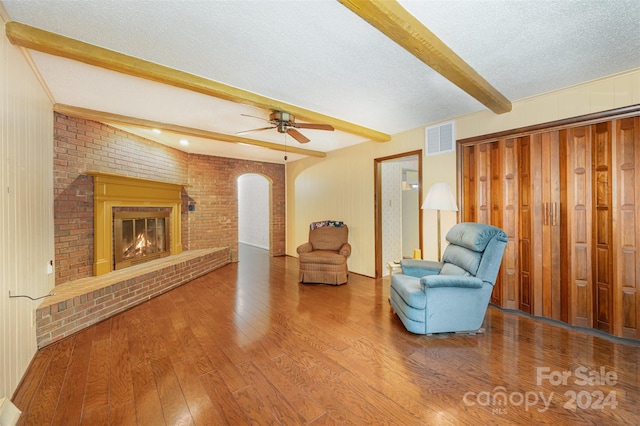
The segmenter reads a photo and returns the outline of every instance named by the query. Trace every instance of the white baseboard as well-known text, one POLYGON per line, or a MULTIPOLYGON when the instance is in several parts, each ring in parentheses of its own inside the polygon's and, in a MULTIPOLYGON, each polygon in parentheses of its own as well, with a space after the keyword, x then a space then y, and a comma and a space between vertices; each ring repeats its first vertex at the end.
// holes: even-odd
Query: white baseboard
POLYGON ((3 396, 0 400, 0 426, 13 426, 17 424, 19 417, 20 419, 21 412, 10 400, 3 396))
POLYGON ((269 250, 269 248, 267 245, 266 247, 258 244, 246 242, 240 241, 239 240, 239 244, 243 244, 245 245, 254 247, 262 249, 269 250))

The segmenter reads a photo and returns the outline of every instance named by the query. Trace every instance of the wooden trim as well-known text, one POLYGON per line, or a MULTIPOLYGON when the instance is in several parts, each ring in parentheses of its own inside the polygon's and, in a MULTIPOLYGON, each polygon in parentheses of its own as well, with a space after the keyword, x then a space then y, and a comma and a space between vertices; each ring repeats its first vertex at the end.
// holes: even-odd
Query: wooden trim
POLYGON ((478 73, 432 32, 398 3, 394 1, 384 0, 370 0, 366 2, 358 0, 339 0, 342 4, 402 47, 417 58, 494 112, 500 114, 512 111, 512 104, 508 99, 492 86, 478 73))
POLYGON ((113 71, 165 84, 233 102, 250 105, 270 110, 287 111, 302 120, 332 125, 336 129, 349 133, 365 137, 378 142, 386 142, 392 139, 390 135, 333 117, 286 103, 202 77, 77 40, 14 21, 7 23, 5 27, 7 38, 15 45, 49 54, 74 60, 113 71))
POLYGON ((279 151, 323 158, 327 157, 325 152, 306 149, 293 146, 287 146, 286 150, 284 145, 257 140, 231 135, 182 126, 172 124, 116 114, 83 108, 62 104, 54 104, 54 111, 69 116, 101 122, 107 124, 113 123, 114 124, 131 125, 151 129, 155 128, 166 132, 224 142, 235 143, 243 143, 279 151))
POLYGON ((382 269, 382 208, 381 202, 382 172, 381 166, 382 167, 381 161, 374 160, 374 253, 375 257, 374 264, 374 278, 380 278, 383 276, 382 269))
POLYGON ((524 127, 507 130, 494 133, 481 135, 458 140, 458 148, 464 146, 495 141, 499 139, 520 137, 542 132, 557 130, 562 130, 571 127, 593 124, 604 121, 636 115, 640 112, 640 104, 574 117, 547 122, 524 127))

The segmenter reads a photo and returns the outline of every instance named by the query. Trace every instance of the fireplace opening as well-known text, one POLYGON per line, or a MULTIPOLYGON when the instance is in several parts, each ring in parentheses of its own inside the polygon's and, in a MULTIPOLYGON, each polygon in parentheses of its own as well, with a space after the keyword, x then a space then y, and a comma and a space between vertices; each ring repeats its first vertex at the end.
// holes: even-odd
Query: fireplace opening
POLYGON ((128 211, 113 211, 114 237, 114 269, 119 269, 171 255, 170 232, 170 209, 159 208, 152 211, 130 211, 135 209, 127 209, 128 211))

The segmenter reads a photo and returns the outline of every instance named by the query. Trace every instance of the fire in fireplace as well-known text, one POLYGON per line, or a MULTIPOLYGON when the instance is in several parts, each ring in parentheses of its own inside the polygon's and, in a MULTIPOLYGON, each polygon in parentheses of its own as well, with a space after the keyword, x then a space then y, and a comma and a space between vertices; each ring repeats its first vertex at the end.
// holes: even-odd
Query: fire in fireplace
POLYGON ((170 211, 115 211, 114 216, 114 269, 120 269, 143 262, 167 256, 170 254, 170 242, 169 225, 170 211))

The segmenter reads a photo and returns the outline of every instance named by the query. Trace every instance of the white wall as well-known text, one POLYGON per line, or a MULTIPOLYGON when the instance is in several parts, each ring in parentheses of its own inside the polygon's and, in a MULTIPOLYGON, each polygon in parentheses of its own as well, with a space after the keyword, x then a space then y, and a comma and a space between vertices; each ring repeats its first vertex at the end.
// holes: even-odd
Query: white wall
POLYGON ((53 275, 48 275, 47 263, 54 259, 53 202, 53 106, 20 50, 10 44, 5 35, 3 19, 3 29, 0 38, 0 309, 0 396, 11 397, 37 349, 33 320, 34 310, 40 304, 25 298, 8 298, 9 292, 13 295, 24 294, 34 297, 47 294, 54 285, 53 275))
POLYGON ((239 242, 266 249, 270 249, 270 235, 269 231, 270 215, 270 183, 268 179, 263 176, 256 174, 244 174, 238 178, 238 207, 239 223, 238 234, 239 242))
POLYGON ((420 249, 419 232, 419 219, 421 200, 418 199, 419 195, 418 189, 406 189, 402 191, 402 257, 405 258, 414 256, 414 250, 420 249))
MULTIPOLYGON (((388 143, 370 142, 330 152, 325 159, 307 158, 287 164, 287 255, 296 256, 295 248, 307 239, 309 223, 320 218, 343 220, 349 224, 352 253, 349 259, 349 268, 353 272, 369 276, 375 275, 374 170, 374 159, 424 148, 424 127, 394 135, 388 143)), ((630 71, 569 88, 514 102, 512 112, 500 115, 487 111, 456 118, 455 122, 457 139, 475 136, 632 105, 640 103, 640 69, 630 71)), ((456 153, 449 153, 435 156, 424 157, 422 189, 425 195, 433 182, 448 182, 454 191, 456 187, 456 153)), ((436 211, 423 210, 423 259, 433 259, 437 257, 436 211)), ((441 212, 443 236, 457 222, 457 212, 441 212)), ((440 123, 426 123, 427 126, 440 123)))

